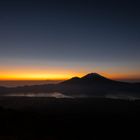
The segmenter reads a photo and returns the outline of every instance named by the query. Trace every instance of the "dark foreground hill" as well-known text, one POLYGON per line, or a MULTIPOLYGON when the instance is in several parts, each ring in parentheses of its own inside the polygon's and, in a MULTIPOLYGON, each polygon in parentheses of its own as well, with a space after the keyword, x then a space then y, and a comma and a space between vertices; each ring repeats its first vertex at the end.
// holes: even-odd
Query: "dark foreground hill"
POLYGON ((84 139, 85 140, 92 139, 90 140, 99 139, 135 139, 135 138, 139 139, 140 114, 140 101, 117 100, 100 98, 63 99, 47 98, 38 98, 8 97, 0 98, 0 106, 2 106, 0 109, 0 139, 17 140, 22 140, 26 139, 33 140, 78 140, 84 139))
POLYGON ((96 73, 91 73, 81 78, 77 77, 75 77, 65 81, 58 84, 37 85, 32 86, 28 86, 16 87, 12 88, 0 87, 0 94, 3 95, 13 93, 46 93, 59 92, 67 95, 78 96, 89 96, 87 97, 95 96, 108 97, 112 96, 127 97, 140 97, 140 84, 138 83, 130 83, 117 81, 111 80, 100 75, 96 73))

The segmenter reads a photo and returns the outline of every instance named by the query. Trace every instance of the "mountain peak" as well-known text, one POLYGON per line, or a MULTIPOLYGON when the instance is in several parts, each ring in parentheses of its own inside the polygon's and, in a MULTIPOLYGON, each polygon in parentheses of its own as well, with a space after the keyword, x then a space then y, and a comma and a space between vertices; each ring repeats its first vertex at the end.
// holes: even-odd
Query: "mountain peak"
POLYGON ((73 79, 73 80, 77 79, 81 79, 79 77, 75 76, 76 77, 72 77, 71 80, 73 79))
POLYGON ((70 79, 63 82, 61 83, 66 84, 80 84, 78 85, 82 84, 81 85, 85 84, 86 85, 91 83, 92 84, 97 82, 98 83, 104 83, 102 82, 106 83, 111 82, 113 81, 109 79, 104 77, 104 76, 101 75, 97 73, 90 73, 80 78, 78 77, 74 77, 70 79))
POLYGON ((74 84, 78 82, 80 78, 78 77, 72 77, 71 79, 61 82, 61 84, 65 84, 69 83, 74 84))
POLYGON ((104 78, 104 77, 97 73, 90 73, 82 77, 82 79, 87 79, 100 78, 104 78))

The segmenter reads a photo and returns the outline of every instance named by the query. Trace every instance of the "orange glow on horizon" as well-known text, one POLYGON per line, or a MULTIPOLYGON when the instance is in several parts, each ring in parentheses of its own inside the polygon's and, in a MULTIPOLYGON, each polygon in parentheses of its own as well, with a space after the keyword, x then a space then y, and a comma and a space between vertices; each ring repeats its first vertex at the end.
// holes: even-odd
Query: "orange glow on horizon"
POLYGON ((34 69, 36 70, 31 69, 29 70, 21 70, 23 71, 19 70, 4 71, 2 72, 1 70, 0 75, 0 80, 65 80, 70 78, 74 76, 82 76, 78 74, 70 71, 58 70, 57 71, 51 70, 46 71, 44 70, 40 70, 34 69))
MULTIPOLYGON (((84 72, 79 73, 77 72, 78 73, 70 72, 66 72, 60 71, 62 72, 57 71, 59 72, 50 72, 44 73, 46 72, 41 73, 35 72, 6 72, 0 73, 0 80, 65 80, 76 76, 81 77, 89 73, 87 72, 88 73, 84 72)), ((140 79, 137 75, 121 74, 111 73, 111 74, 100 72, 98 73, 105 77, 116 80, 131 79, 140 79)))
POLYGON ((0 75, 0 80, 64 80, 70 78, 72 77, 68 75, 63 74, 65 75, 59 74, 33 74, 35 73, 31 74, 32 73, 28 74, 19 74, 5 75, 0 75))

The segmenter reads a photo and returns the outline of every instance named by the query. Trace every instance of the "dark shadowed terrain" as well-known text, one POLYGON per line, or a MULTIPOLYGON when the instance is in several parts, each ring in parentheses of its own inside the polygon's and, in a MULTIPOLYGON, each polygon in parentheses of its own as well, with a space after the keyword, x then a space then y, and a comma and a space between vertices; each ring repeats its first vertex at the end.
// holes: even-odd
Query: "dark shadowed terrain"
POLYGON ((6 87, 0 87, 0 91, 1 95, 0 100, 0 139, 4 139, 17 140, 21 139, 40 140, 58 140, 65 139, 63 140, 86 139, 84 140, 93 139, 111 139, 111 140, 115 138, 120 139, 134 138, 139 135, 140 117, 140 102, 139 98, 140 92, 140 88, 139 83, 133 84, 123 82, 115 81, 108 79, 96 73, 92 73, 85 76, 81 78, 75 77, 69 80, 56 84, 25 86, 8 88, 6 87), (46 97, 40 97, 41 93, 45 95, 49 94, 51 95, 55 94, 53 92, 59 92, 63 94, 56 94, 59 98, 54 96, 46 97), (32 93, 37 96, 28 96, 32 93), (9 96, 14 94, 16 96, 9 96))
POLYGON ((108 97, 133 98, 139 98, 140 96, 140 83, 131 83, 116 81, 109 79, 100 75, 96 73, 91 73, 86 75, 81 78, 78 77, 74 77, 68 80, 61 82, 57 84, 51 84, 35 85, 27 86, 9 87, 10 88, 1 86, 0 89, 0 95, 2 96, 9 95, 14 93, 18 93, 19 95, 22 93, 26 94, 31 93, 51 93, 49 94, 56 92, 61 93, 65 95, 76 97, 82 96, 87 97, 108 97))
POLYGON ((63 139, 96 139, 103 138, 114 139, 114 137, 118 139, 121 138, 126 138, 130 137, 133 138, 139 135, 140 113, 140 101, 118 100, 112 99, 96 98, 66 99, 44 98, 40 98, 18 97, 4 97, 0 99, 0 129, 1 129, 0 133, 0 137, 7 139, 34 139, 38 140, 43 139, 47 140, 50 139, 54 140, 63 139))

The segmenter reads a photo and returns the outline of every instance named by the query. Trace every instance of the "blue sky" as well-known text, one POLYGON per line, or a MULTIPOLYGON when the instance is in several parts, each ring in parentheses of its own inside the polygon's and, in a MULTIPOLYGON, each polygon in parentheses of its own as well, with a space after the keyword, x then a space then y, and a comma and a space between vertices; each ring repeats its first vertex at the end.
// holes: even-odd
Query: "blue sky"
POLYGON ((124 0, 120 1, 86 0, 73 0, 69 1, 59 0, 52 0, 45 1, 29 0, 19 1, 15 0, 11 1, 0 1, 0 64, 0 68, 6 71, 10 66, 18 69, 22 66, 28 69, 32 66, 32 67, 37 69, 41 68, 46 70, 51 69, 58 68, 63 71, 68 69, 72 69, 71 72, 77 71, 84 73, 96 70, 96 72, 102 72, 114 74, 119 73, 130 75, 138 75, 134 77, 140 77, 140 62, 139 64, 140 56, 140 11, 139 7, 140 3, 137 1, 124 0))

